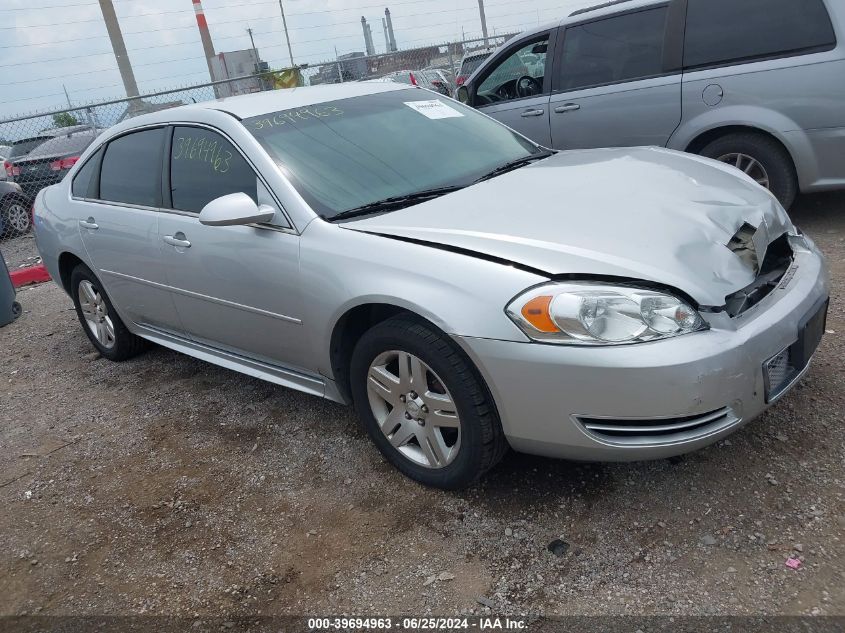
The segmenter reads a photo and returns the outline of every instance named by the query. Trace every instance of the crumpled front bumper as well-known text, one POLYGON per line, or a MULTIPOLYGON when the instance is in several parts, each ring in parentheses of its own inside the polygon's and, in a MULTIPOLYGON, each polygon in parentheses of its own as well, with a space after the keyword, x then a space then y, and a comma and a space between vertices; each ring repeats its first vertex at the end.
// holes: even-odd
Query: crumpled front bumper
POLYGON ((663 458, 701 448, 736 430, 767 408, 763 363, 797 340, 800 322, 829 295, 827 270, 822 256, 809 241, 807 248, 796 250, 792 277, 751 309, 732 319, 726 313, 703 314, 712 327, 708 330, 661 341, 619 346, 597 347, 562 346, 461 337, 454 337, 479 368, 494 397, 507 438, 514 450, 546 456, 593 461, 626 461, 663 458), (583 422, 584 418, 615 421, 688 418, 724 409, 728 414, 717 424, 705 425, 699 432, 656 434, 628 443, 592 433, 583 422))

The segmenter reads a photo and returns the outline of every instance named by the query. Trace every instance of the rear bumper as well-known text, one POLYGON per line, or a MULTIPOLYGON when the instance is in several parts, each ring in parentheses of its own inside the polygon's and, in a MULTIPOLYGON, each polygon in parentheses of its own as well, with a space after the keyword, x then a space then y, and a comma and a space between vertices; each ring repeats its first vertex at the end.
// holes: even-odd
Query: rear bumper
POLYGON ((662 458, 695 450, 718 440, 759 415, 767 407, 763 363, 797 341, 799 324, 828 294, 827 270, 821 255, 813 248, 795 253, 796 272, 787 285, 772 292, 762 302, 733 320, 723 313, 707 315, 711 330, 651 343, 598 348, 521 343, 466 337, 455 338, 480 369, 495 399, 506 436, 514 450, 553 457, 595 461, 626 461, 662 458), (588 423, 601 427, 647 420, 662 427, 683 426, 698 415, 705 423, 689 430, 620 440, 589 430, 588 423))

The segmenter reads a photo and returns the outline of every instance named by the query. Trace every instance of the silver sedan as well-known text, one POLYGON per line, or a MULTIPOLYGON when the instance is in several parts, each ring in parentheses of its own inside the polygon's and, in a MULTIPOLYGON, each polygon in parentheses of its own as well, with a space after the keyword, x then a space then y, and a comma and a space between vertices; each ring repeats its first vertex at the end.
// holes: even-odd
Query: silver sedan
POLYGON ((452 489, 470 484, 495 465, 508 449, 578 460, 630 460, 662 458, 700 448, 738 429, 783 395, 805 372, 824 331, 829 289, 825 264, 814 244, 794 227, 775 197, 744 175, 715 161, 655 148, 550 152, 475 110, 425 90, 387 83, 357 83, 262 93, 175 108, 122 122, 99 137, 61 183, 41 191, 34 206, 38 247, 53 278, 70 294, 85 333, 102 356, 119 362, 140 352, 151 342, 266 380, 354 406, 376 447, 403 473, 428 485, 452 489))

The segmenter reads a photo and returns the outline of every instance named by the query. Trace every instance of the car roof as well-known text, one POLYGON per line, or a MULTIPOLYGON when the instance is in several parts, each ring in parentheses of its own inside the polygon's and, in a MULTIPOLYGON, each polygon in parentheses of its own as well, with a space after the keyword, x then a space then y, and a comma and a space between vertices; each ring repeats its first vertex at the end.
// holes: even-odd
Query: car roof
POLYGON ((121 128, 146 124, 167 122, 186 118, 190 119, 191 113, 200 110, 215 110, 225 112, 240 119, 244 119, 279 111, 306 107, 344 99, 399 90, 413 89, 408 85, 394 82, 374 81, 360 81, 283 89, 222 98, 203 102, 175 107, 135 117, 121 124, 121 128))
POLYGON ((586 19, 619 13, 619 12, 662 4, 666 4, 669 0, 608 0, 603 2, 599 1, 575 10, 561 20, 559 24, 561 25, 586 19))

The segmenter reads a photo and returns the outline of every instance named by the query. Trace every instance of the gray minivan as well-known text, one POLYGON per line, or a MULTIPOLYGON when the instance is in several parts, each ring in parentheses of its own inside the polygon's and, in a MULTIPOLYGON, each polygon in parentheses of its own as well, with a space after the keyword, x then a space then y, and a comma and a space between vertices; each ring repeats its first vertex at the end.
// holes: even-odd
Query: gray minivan
POLYGON ((514 37, 477 69, 458 92, 458 98, 546 146, 563 149, 621 146, 657 145, 703 155, 734 165, 771 190, 787 208, 798 193, 845 188, 845 4, 841 0, 620 0, 573 12, 568 18, 514 37))

